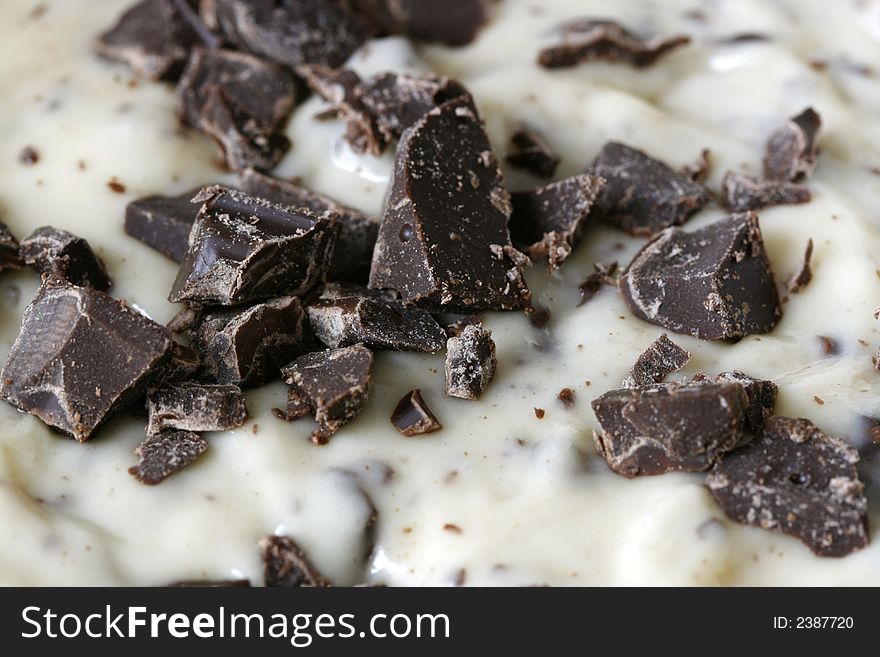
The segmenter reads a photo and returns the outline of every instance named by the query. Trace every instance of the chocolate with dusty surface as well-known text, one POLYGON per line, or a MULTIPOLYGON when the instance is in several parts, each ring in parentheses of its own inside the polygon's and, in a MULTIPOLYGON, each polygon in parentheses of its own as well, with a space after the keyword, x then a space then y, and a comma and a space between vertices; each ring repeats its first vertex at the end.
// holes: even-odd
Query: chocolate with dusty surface
POLYGON ((410 437, 442 430, 442 425, 436 418, 423 399, 420 389, 414 389, 405 394, 397 404, 391 416, 391 422, 404 436, 410 437))
POLYGON ((201 204, 191 202, 198 193, 200 188, 175 196, 151 196, 133 201, 126 206, 124 226, 126 233, 170 258, 178 263, 182 261, 187 250, 189 234, 201 204))
POLYGON ((326 587, 331 585, 312 564, 300 546, 288 536, 270 535, 260 539, 259 545, 264 568, 264 584, 269 587, 326 587))
POLYGON ((510 138, 511 148, 505 159, 512 166, 529 171, 540 177, 549 178, 553 176, 560 161, 560 157, 555 153, 538 132, 524 124, 520 124, 510 138))
POLYGON ((619 279, 619 287, 626 303, 637 317, 676 332, 711 340, 742 337, 747 335, 767 333, 775 327, 782 314, 776 284, 763 242, 757 216, 753 212, 733 215, 693 232, 686 232, 678 228, 669 228, 658 235, 639 252, 619 279))
POLYGON ((745 419, 745 429, 754 434, 759 432, 765 420, 773 414, 777 398, 778 388, 772 381, 756 378, 737 370, 720 373, 711 379, 716 383, 738 383, 742 385, 748 398, 748 406, 745 419))
POLYGON ((449 339, 447 343, 447 354, 445 363, 446 393, 451 396, 471 400, 479 399, 493 378, 497 365, 495 344, 490 332, 480 324, 471 324, 464 327, 460 335, 449 339))
POLYGON ((810 264, 813 251, 813 243, 812 239, 808 239, 807 245, 805 249, 804 257, 798 270, 792 275, 787 284, 788 291, 792 293, 798 293, 808 285, 812 280, 813 276, 810 264))
POLYGON ((727 171, 722 181, 722 199, 725 207, 732 211, 742 211, 755 210, 765 207, 784 204, 800 204, 809 202, 812 198, 811 193, 804 185, 783 180, 777 180, 745 175, 732 171, 727 171))
POLYGON ((187 382, 172 384, 166 384, 150 390, 147 396, 147 407, 149 419, 147 429, 148 435, 154 435, 169 429, 198 432, 205 431, 220 431, 237 428, 245 422, 248 416, 245 400, 239 387, 232 385, 215 385, 187 382))
POLYGON ((0 271, 19 269, 24 266, 19 251, 19 243, 6 224, 0 221, 0 271))
POLYGON ((864 484, 859 480, 856 468, 858 452, 839 439, 829 437, 808 420, 777 416, 766 420, 762 434, 748 444, 723 458, 708 475, 707 486, 727 516, 736 521, 787 534, 798 538, 819 556, 841 557, 866 546, 868 542, 867 517, 867 501, 863 494, 864 484))
POLYGON ((67 281, 75 285, 94 288, 106 292, 112 284, 103 262, 93 251, 86 240, 63 230, 49 226, 45 226, 37 229, 20 242, 19 254, 24 263, 41 273, 50 275, 67 281))
POLYGON ((148 436, 135 450, 135 454, 139 457, 138 465, 130 467, 128 472, 144 483, 150 485, 158 484, 168 477, 194 462, 207 450, 208 442, 198 434, 188 431, 168 430, 157 434, 148 436))
POLYGON ((622 382, 622 388, 636 388, 661 383, 670 374, 681 369, 691 359, 691 354, 675 343, 664 333, 659 336, 638 358, 632 368, 622 382))
POLYGON ((772 134, 767 143, 766 154, 763 164, 764 178, 785 181, 799 181, 812 175, 816 168, 818 152, 818 144, 816 139, 821 123, 819 115, 809 106, 792 118, 782 127, 772 134))
POLYGON ((488 0, 444 0, 440 3, 422 0, 346 0, 348 5, 381 33, 401 34, 417 41, 435 41, 451 46, 463 46, 472 42, 488 18, 488 0))

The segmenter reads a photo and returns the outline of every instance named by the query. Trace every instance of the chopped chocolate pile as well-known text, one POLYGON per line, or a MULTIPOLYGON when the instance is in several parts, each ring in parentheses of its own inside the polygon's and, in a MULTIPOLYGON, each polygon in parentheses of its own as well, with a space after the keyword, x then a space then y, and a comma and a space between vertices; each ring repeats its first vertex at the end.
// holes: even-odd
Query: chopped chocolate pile
POLYGON ((142 482, 149 485, 158 484, 168 477, 194 462, 208 449, 208 442, 196 433, 188 431, 167 430, 157 434, 148 436, 135 450, 135 454, 140 458, 138 464, 129 468, 129 472, 142 482))
POLYGON ((124 226, 126 233, 177 262, 181 262, 186 254, 190 230, 201 205, 191 201, 201 190, 195 189, 176 196, 151 196, 133 201, 126 206, 124 226))
POLYGON ((278 378, 282 367, 311 348, 313 341, 306 314, 297 297, 282 297, 245 308, 213 309, 204 314, 197 326, 191 333, 192 346, 201 354, 205 368, 212 378, 219 383, 248 387, 260 386, 278 378))
POLYGON ((724 372, 714 377, 712 381, 716 383, 740 383, 745 390, 748 400, 748 407, 745 419, 745 428, 752 433, 756 433, 760 431, 765 420, 772 415, 775 407, 778 390, 777 385, 771 381, 758 379, 735 370, 730 372, 724 372))
POLYGON ((518 245, 526 245, 528 255, 534 259, 547 258, 550 272, 557 269, 570 254, 579 239, 590 211, 604 184, 604 179, 585 173, 539 187, 527 192, 518 192, 511 195, 512 211, 509 226, 512 239, 518 245))
POLYGON ((726 515, 735 521, 785 533, 798 538, 819 556, 841 557, 868 545, 867 504, 856 468, 858 453, 839 439, 829 437, 808 420, 774 417, 767 420, 762 433, 748 444, 723 458, 708 475, 707 486, 726 515))
POLYGON ((21 259, 28 265, 40 273, 47 274, 67 281, 75 285, 93 288, 102 291, 107 291, 112 284, 103 263, 95 254, 86 240, 61 229, 46 226, 37 229, 30 235, 21 241, 19 252, 21 259))
POLYGON ((5 223, 0 222, 0 271, 19 269, 25 265, 20 256, 19 247, 19 243, 5 223))
POLYGON ((803 185, 783 180, 777 180, 745 175, 732 171, 727 171, 722 181, 722 199, 725 206, 732 211, 747 211, 775 205, 808 203, 812 197, 808 188, 803 185))
POLYGON ((327 272, 337 232, 337 222, 329 215, 317 216, 302 208, 286 207, 220 187, 211 187, 203 190, 195 200, 204 203, 196 218, 190 237, 188 249, 169 297, 172 302, 189 301, 209 304, 232 305, 274 296, 303 294, 313 287, 327 272))
POLYGON ((571 67, 590 60, 602 60, 612 62, 623 62, 640 68, 652 65, 662 56, 675 49, 690 43, 690 37, 684 35, 645 38, 634 34, 616 22, 604 20, 579 19, 562 25, 560 29, 561 40, 558 44, 542 49, 539 54, 538 63, 545 68, 556 68, 571 67))
POLYGON ((618 142, 608 142, 602 149, 589 172, 605 179, 606 183, 594 206, 596 217, 635 236, 650 236, 665 228, 682 224, 709 201, 710 197, 703 186, 641 151, 618 142))
POLYGON ((595 434, 597 449, 614 471, 627 477, 662 474, 671 471, 697 472, 708 469, 725 453, 736 447, 743 438, 743 425, 749 402, 742 385, 735 383, 692 382, 661 384, 647 387, 609 391, 591 403, 603 432, 595 434))
POLYGON ((606 263, 595 263, 593 272, 587 276, 578 288, 581 296, 578 306, 582 305, 593 298, 605 285, 618 286, 618 280, 616 276, 619 264, 615 261, 606 263))
POLYGON ((818 146, 816 138, 821 122, 819 115, 813 109, 808 107, 799 114, 793 117, 781 128, 772 134, 767 143, 766 155, 764 159, 764 177, 768 179, 795 182, 811 176, 817 165, 818 146))
POLYGON ((753 213, 735 214, 696 231, 686 232, 678 228, 666 229, 641 249, 619 279, 619 286, 625 301, 635 316, 673 331, 709 340, 733 338, 770 332, 782 316, 776 284, 763 242, 757 216, 753 213))
POLYGON ((301 416, 303 405, 307 405, 313 414, 318 425, 311 438, 314 444, 326 444, 334 433, 357 416, 365 404, 372 386, 373 353, 363 345, 348 347, 304 354, 283 369, 284 380, 290 387, 295 402, 299 399, 294 415, 301 416))
POLYGON ((530 297, 521 269, 529 260, 511 245, 507 225, 511 210, 509 195, 479 116, 468 98, 459 98, 447 102, 431 111, 405 133, 398 147, 390 190, 373 257, 369 287, 396 289, 404 301, 435 311, 468 312, 485 309, 519 309, 526 306, 530 297))
POLYGON ((19 334, 12 347, 0 377, 0 396, 14 406, 36 416, 48 425, 82 442, 89 439, 97 427, 115 411, 138 398, 170 357, 172 343, 170 331, 99 290, 74 286, 64 281, 48 277, 25 312, 19 334))
POLYGON ((808 239, 807 245, 805 251, 803 260, 798 270, 792 275, 787 284, 788 291, 792 293, 798 293, 808 285, 812 280, 813 276, 810 264, 813 250, 813 243, 812 239, 808 239))
POLYGON ((407 351, 438 352, 446 345, 446 333, 426 311, 419 308, 405 305, 389 294, 352 285, 327 284, 318 298, 310 302, 307 308, 310 324, 316 336, 328 347, 334 348, 350 346, 361 343, 373 348, 407 351))
POLYGON ((622 382, 622 388, 637 388, 660 383, 670 374, 681 369, 691 359, 691 354, 676 344, 664 333, 659 336, 638 358, 630 371, 622 382))
POLYGON ((446 392, 449 396, 472 400, 478 399, 486 389, 494 376, 497 365, 494 342, 491 336, 491 331, 484 329, 481 324, 470 324, 465 327, 459 336, 450 338, 447 343, 447 354, 445 364, 446 392))
POLYGON ((414 389, 405 394, 397 404, 391 416, 391 422, 404 436, 410 437, 442 430, 442 425, 436 418, 423 399, 420 389, 414 389))
POLYGON ((261 553, 264 566, 264 582, 267 587, 326 587, 331 585, 318 571, 312 564, 298 544, 292 539, 286 536, 270 535, 262 538, 259 543, 261 553))
POLYGON ((561 159, 536 131, 529 127, 521 124, 517 128, 511 137, 511 152, 504 158, 512 166, 529 171, 540 177, 549 178, 553 176, 561 159))
POLYGON ((147 407, 149 419, 147 430, 148 435, 155 435, 170 429, 195 432, 208 431, 220 431, 239 427, 247 420, 248 413, 241 390, 235 385, 213 385, 185 382, 174 384, 167 384, 149 391, 147 397, 147 407))
POLYGON ((440 3, 422 0, 347 0, 348 5, 381 33, 401 34, 418 41, 435 41, 451 46, 463 46, 472 42, 487 19, 488 11, 487 0, 444 0, 440 3))

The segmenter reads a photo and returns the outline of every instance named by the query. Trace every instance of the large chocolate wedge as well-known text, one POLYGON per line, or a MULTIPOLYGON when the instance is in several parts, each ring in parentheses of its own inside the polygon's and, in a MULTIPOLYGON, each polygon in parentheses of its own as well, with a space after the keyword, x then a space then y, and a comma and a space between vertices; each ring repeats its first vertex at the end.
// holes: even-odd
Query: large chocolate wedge
POLYGON ((530 297, 521 269, 528 259, 511 245, 507 225, 511 210, 510 201, 498 164, 475 108, 468 98, 463 97, 448 101, 428 113, 405 133, 398 147, 391 186, 374 253, 369 287, 397 289, 404 301, 435 311, 468 312, 484 309, 519 309, 527 305, 530 297))
POLYGON ((202 203, 193 203, 192 200, 201 189, 195 189, 176 196, 151 196, 133 201, 126 207, 124 228, 126 233, 179 263, 184 259, 188 246, 188 239, 193 223, 202 203))
POLYGON ((48 226, 37 229, 21 241, 19 252, 23 261, 38 272, 56 277, 77 285, 107 291, 112 283, 103 263, 93 251, 86 240, 63 230, 48 226))
POLYGON ((625 301, 636 316, 670 330, 704 339, 725 339, 769 332, 775 327, 782 313, 775 281, 763 242, 757 216, 753 213, 735 214, 696 231, 686 232, 677 228, 669 228, 658 235, 637 254, 619 280, 619 286, 625 301))

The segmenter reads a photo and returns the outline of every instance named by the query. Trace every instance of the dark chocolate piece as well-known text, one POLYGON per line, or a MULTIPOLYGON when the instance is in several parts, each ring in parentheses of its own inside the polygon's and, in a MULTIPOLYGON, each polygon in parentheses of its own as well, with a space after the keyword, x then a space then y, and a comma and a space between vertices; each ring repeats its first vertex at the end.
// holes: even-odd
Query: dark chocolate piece
POLYGON ((38 163, 40 158, 39 152, 33 146, 26 146, 20 151, 18 159, 21 163, 27 166, 32 166, 38 163))
POLYGON ((203 190, 195 200, 204 203, 197 216, 190 235, 188 249, 169 297, 172 302, 186 301, 210 304, 233 305, 263 298, 285 295, 298 296, 312 288, 326 274, 337 232, 337 224, 330 215, 317 216, 301 208, 290 208, 219 187, 211 187, 203 190))
POLYGON ((312 410, 310 405, 294 388, 289 388, 287 395, 287 404, 285 409, 273 408, 273 414, 278 418, 287 421, 292 422, 312 414, 312 410))
POLYGON ((39 418, 48 425, 83 442, 87 441, 98 426, 114 412, 139 397, 155 375, 161 371, 172 350, 171 334, 167 329, 120 302, 97 290, 75 286, 51 277, 46 280, 24 313, 21 328, 0 375, 0 396, 14 406, 39 418))
POLYGON ((469 312, 485 309, 519 309, 527 306, 530 296, 521 270, 529 260, 511 245, 507 225, 511 209, 508 193, 481 121, 469 98, 459 98, 447 102, 431 111, 405 133, 398 147, 390 190, 374 253, 369 287, 396 289, 403 301, 436 311, 469 312))
POLYGON ((200 304, 184 304, 183 308, 177 312, 167 324, 167 328, 172 332, 178 334, 187 333, 200 322, 204 309, 200 304))
POLYGON ((687 35, 678 35, 670 37, 642 37, 634 34, 616 22, 604 20, 579 19, 562 25, 560 31, 561 40, 558 44, 542 49, 539 54, 538 63, 545 68, 559 68, 575 66, 583 62, 594 60, 602 60, 610 62, 623 62, 640 68, 652 65, 662 56, 679 47, 689 44, 691 40, 687 35))
POLYGON ((781 128, 772 134, 767 143, 766 155, 764 159, 764 177, 769 179, 795 182, 811 176, 815 170, 817 162, 818 148, 816 137, 821 124, 820 116, 809 106, 799 114, 793 117, 781 128))
POLYGON ((593 298, 605 285, 618 286, 618 280, 616 276, 619 264, 615 261, 605 263, 594 263, 594 270, 583 282, 578 288, 581 296, 578 306, 582 305, 593 298))
POLYGON ((787 284, 787 288, 790 293, 798 293, 810 283, 813 277, 810 262, 812 257, 813 247, 813 240, 809 238, 805 251, 803 260, 798 270, 792 275, 787 284))
POLYGON ((698 472, 708 469, 725 453, 735 448, 743 438, 743 427, 749 402, 742 384, 732 383, 691 382, 662 384, 647 387, 609 391, 591 403, 602 430, 595 434, 597 449, 615 472, 627 477, 661 474, 672 471, 698 472))
POLYGON ((297 297, 283 297, 246 308, 215 309, 205 314, 191 336, 193 346, 202 356, 206 370, 217 383, 251 387, 259 386, 278 378, 282 367, 311 348, 313 341, 306 314, 297 297))
POLYGON ((182 261, 187 251, 189 234, 201 205, 191 201, 201 189, 195 189, 176 196, 151 196, 133 201, 126 207, 124 228, 127 234, 142 242, 178 263, 182 261))
POLYGON ((691 359, 691 354, 676 344, 664 333, 659 336, 637 359, 634 365, 622 382, 622 388, 636 388, 661 383, 670 374, 681 369, 691 359))
POLYGON ((497 365, 495 344, 490 331, 483 328, 481 324, 472 324, 465 327, 459 336, 450 338, 447 343, 447 354, 445 364, 446 392, 449 396, 471 400, 479 399, 493 378, 497 365))
POLYGON ((708 149, 703 149, 698 160, 693 164, 686 165, 681 169, 681 173, 697 183, 703 184, 707 178, 711 168, 711 151, 708 149))
POLYGON ((480 316, 474 314, 466 315, 451 313, 435 313, 433 316, 435 320, 445 331, 447 338, 455 337, 460 335, 466 326, 473 324, 479 324, 481 321, 480 316))
POLYGON ((149 436, 135 449, 135 454, 140 458, 138 464, 129 468, 129 473, 145 484, 155 485, 197 460, 208 449, 208 442, 198 434, 187 431, 168 430, 157 434, 149 436))
POLYGON ((666 229, 641 249, 619 279, 619 287, 626 303, 637 317, 676 332, 711 340, 733 338, 769 332, 777 325, 782 313, 775 281, 763 242, 757 216, 753 212, 732 215, 694 232, 686 232, 677 228, 666 229))
POLYGON ((774 180, 745 175, 732 171, 727 171, 722 181, 722 199, 725 206, 732 211, 744 211, 755 210, 765 207, 784 204, 800 204, 809 202, 812 198, 809 189, 803 185, 782 180, 774 180))
POLYGON ((512 166, 529 171, 542 178, 549 178, 553 176, 561 159, 536 131, 526 125, 520 124, 511 136, 511 152, 504 158, 512 166))
POLYGON ((229 580, 182 580, 170 583, 166 587, 173 588, 216 588, 239 587, 251 587, 249 579, 231 579, 229 580))
POLYGON ((781 532, 798 538, 819 556, 841 557, 868 545, 867 502, 863 494, 864 484, 859 480, 856 467, 859 457, 855 450, 839 439, 829 437, 808 420, 777 417, 766 420, 762 434, 748 444, 723 458, 707 477, 707 486, 726 515, 735 521, 781 532))
POLYGON ((171 354, 161 373, 155 378, 162 383, 177 383, 191 380, 195 378, 201 366, 201 359, 198 353, 189 347, 173 342, 171 354))
POLYGON ((547 258, 550 272, 561 266, 579 240, 589 213, 604 184, 604 179, 585 173, 539 187, 527 192, 518 192, 511 195, 512 211, 509 225, 512 239, 517 245, 528 245, 527 252, 532 259, 547 258))
POLYGON ((75 285, 93 288, 102 291, 107 291, 112 284, 103 263, 95 254, 86 240, 63 230, 48 226, 37 229, 30 235, 21 241, 19 252, 21 259, 36 271, 63 279, 75 285))
POLYGON ((147 397, 147 406, 149 418, 147 429, 148 435, 154 435, 170 429, 195 432, 228 430, 240 427, 249 416, 241 389, 233 385, 212 385, 188 382, 174 384, 167 384, 149 391, 147 397))
POLYGON ((347 4, 380 32, 405 35, 416 41, 435 41, 451 46, 463 46, 472 42, 488 18, 487 0, 444 0, 440 3, 422 0, 346 0, 347 4))
POLYGON ((575 401, 575 392, 570 388, 566 387, 561 389, 557 395, 557 398, 562 404, 566 409, 570 408, 574 405, 575 401))
POLYGON ((327 587, 331 585, 312 564, 298 544, 292 539, 286 536, 270 535, 260 539, 259 545, 264 566, 264 582, 267 587, 327 587))
POLYGON ((748 398, 748 406, 745 419, 745 429, 754 434, 759 432, 765 420, 773 414, 775 407, 778 390, 777 385, 771 381, 755 378, 735 370, 730 372, 724 372, 714 377, 712 381, 716 383, 738 383, 742 385, 748 398))
POLYGON ((357 416, 364 406, 372 386, 373 353, 364 346, 359 345, 304 354, 282 370, 285 380, 301 401, 309 406, 318 425, 311 438, 314 444, 326 444, 334 433, 357 416))
POLYGON ((420 389, 414 389, 405 394, 397 404, 391 416, 391 422, 404 436, 410 437, 442 430, 442 425, 436 418, 423 399, 420 389))
POLYGON ((18 242, 5 223, 0 222, 0 272, 7 270, 13 270, 22 268, 24 264, 19 251, 20 247, 18 242))
POLYGON ((641 151, 618 142, 607 142, 589 172, 605 179, 606 185, 594 204, 596 217, 633 235, 642 236, 652 235, 667 227, 681 225, 708 202, 710 198, 704 187, 641 151))

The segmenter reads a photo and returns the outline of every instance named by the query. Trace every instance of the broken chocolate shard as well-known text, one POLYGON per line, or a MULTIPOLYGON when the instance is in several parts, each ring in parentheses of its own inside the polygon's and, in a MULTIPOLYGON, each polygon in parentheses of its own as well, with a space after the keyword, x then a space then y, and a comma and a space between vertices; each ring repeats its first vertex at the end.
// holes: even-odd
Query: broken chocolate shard
POLYGON ((209 304, 234 305, 265 298, 285 295, 296 296, 304 294, 320 281, 328 269, 338 228, 337 222, 329 214, 317 216, 304 209, 279 205, 220 187, 205 188, 196 200, 204 203, 197 216, 190 234, 188 249, 169 297, 172 302, 186 301, 209 304))
POLYGON ((732 215, 694 232, 686 232, 678 228, 667 228, 642 248, 619 279, 619 287, 626 303, 637 317, 675 332, 710 340, 734 338, 770 332, 777 325, 782 313, 774 277, 763 243, 757 216, 753 212, 732 215))
POLYGON ((711 168, 711 151, 708 149, 703 149, 698 160, 693 164, 686 165, 681 169, 681 173, 697 183, 703 184, 707 178, 711 168))
POLYGON ((294 388, 289 388, 287 395, 287 404, 284 410, 276 408, 273 409, 273 414, 278 418, 282 420, 292 422, 312 414, 312 410, 310 405, 294 388))
POLYGON ((163 384, 168 383, 176 383, 193 380, 197 375, 201 366, 201 359, 196 351, 190 348, 174 341, 169 359, 163 367, 161 373, 156 375, 155 379, 163 384))
POLYGON ((319 297, 309 303, 307 310, 311 327, 318 339, 328 347, 334 348, 350 346, 361 343, 373 348, 434 353, 441 350, 446 344, 446 333, 426 311, 416 307, 407 306, 389 294, 352 285, 327 284, 323 289, 319 297))
POLYGON ((297 297, 281 297, 246 308, 213 309, 205 314, 191 334, 192 345, 201 354, 205 369, 217 383, 237 385, 244 388, 259 386, 278 378, 282 367, 298 356, 311 349, 314 341, 310 331, 307 316, 297 297))
POLYGON ((70 233, 50 226, 45 226, 38 229, 21 241, 19 252, 21 259, 28 265, 40 273, 50 275, 67 281, 74 285, 93 288, 102 291, 107 291, 112 284, 103 263, 95 254, 86 240, 70 233))
POLYGON ((867 501, 863 494, 864 484, 859 480, 856 465, 859 459, 857 451, 840 440, 827 436, 810 421, 779 416, 768 419, 761 434, 748 444, 723 458, 707 477, 707 487, 726 515, 734 521, 784 533, 798 538, 818 556, 841 557, 868 545, 867 518, 867 501))
POLYGON ((481 121, 469 98, 459 98, 447 102, 431 111, 405 133, 398 146, 391 186, 374 253, 369 287, 398 290, 404 302, 439 312, 469 312, 486 309, 519 309, 527 306, 530 296, 521 269, 529 260, 511 245, 507 225, 511 209, 508 193, 481 121))
POLYGON ((426 2, 422 0, 346 0, 346 4, 380 33, 404 35, 416 41, 438 42, 451 46, 463 46, 472 42, 488 18, 488 4, 486 0, 445 0, 441 2, 426 2))
POLYGON ((326 444, 332 435, 344 425, 355 419, 364 407, 372 386, 373 353, 362 345, 348 347, 309 353, 298 358, 282 370, 286 382, 301 400, 309 406, 318 425, 311 438, 314 444, 326 444))
POLYGON ((748 406, 745 419, 745 429, 754 435, 759 432, 765 420, 773 414, 777 398, 778 388, 776 384, 771 381, 756 378, 735 370, 730 372, 724 372, 714 377, 712 381, 716 383, 738 383, 742 385, 748 398, 748 406))
POLYGON ((736 447, 743 438, 743 428, 748 399, 742 385, 734 383, 689 382, 661 384, 645 387, 609 391, 591 403, 602 430, 595 435, 597 448, 613 471, 627 477, 663 474, 672 471, 698 472, 710 468, 722 455, 736 447))
POLYGON ((13 270, 22 268, 24 263, 20 256, 20 248, 19 243, 5 223, 0 222, 0 272, 7 270, 13 270))
POLYGON ((173 333, 178 334, 187 333, 200 322, 204 309, 200 304, 184 304, 184 307, 175 314, 168 322, 166 326, 173 333))
POLYGON ((619 264, 615 261, 605 263, 597 263, 593 264, 594 270, 583 282, 578 288, 581 296, 578 306, 582 305, 593 298, 606 285, 617 287, 618 281, 616 276, 619 264))
POLYGON ((213 385, 187 382, 172 384, 166 384, 149 391, 147 397, 147 407, 149 418, 147 429, 148 435, 155 435, 170 429, 193 432, 230 430, 239 427, 247 420, 248 413, 241 389, 233 385, 213 385))
POLYGON ((126 233, 175 261, 179 263, 183 260, 188 247, 188 237, 201 204, 191 202, 200 190, 195 189, 176 196, 151 196, 133 201, 126 206, 124 226, 126 233))
POLYGON ((690 43, 690 37, 683 35, 667 37, 643 37, 634 34, 615 21, 580 19, 561 25, 559 43, 541 50, 537 62, 545 68, 555 68, 572 67, 587 61, 600 60, 611 62, 623 62, 639 68, 647 67, 655 63, 659 58, 673 50, 690 43))
POLYGON ((433 316, 435 320, 445 331, 447 338, 455 337, 460 335, 466 326, 473 324, 480 324, 481 320, 479 315, 472 314, 470 315, 465 315, 453 313, 435 313, 433 316))
POLYGON ((442 430, 442 425, 436 418, 423 399, 420 389, 414 389, 405 394, 396 406, 391 416, 391 422, 404 436, 410 437, 442 430))
POLYGON ((817 166, 818 144, 816 139, 821 123, 819 115, 813 109, 808 107, 799 114, 793 117, 781 128, 772 134, 768 141, 764 161, 764 178, 789 182, 796 182, 811 176, 817 166))
POLYGON ((447 354, 445 364, 446 392, 449 396, 471 400, 479 399, 486 389, 494 376, 497 365, 495 344, 490 331, 483 328, 482 324, 472 324, 465 327, 459 336, 450 338, 447 343, 447 354))
POLYGON ((667 227, 681 225, 711 200, 704 187, 641 151, 618 142, 608 142, 602 149, 590 171, 594 175, 605 179, 606 183, 594 205, 596 217, 635 236, 650 236, 667 227))
POLYGON ((528 255, 533 259, 547 258, 550 272, 561 266, 579 240, 591 209, 604 184, 604 179, 585 173, 539 187, 527 192, 519 192, 511 195, 512 211, 509 224, 512 240, 518 245, 526 245, 528 255))
POLYGON ((314 566, 307 557, 301 547, 292 539, 286 536, 270 535, 262 538, 259 543, 264 569, 264 584, 268 587, 327 587, 331 585, 314 566))
POLYGON ((724 205, 730 210, 736 212, 754 210, 770 206, 786 204, 800 204, 809 202, 812 197, 808 188, 803 185, 782 180, 775 180, 745 175, 732 171, 727 171, 722 181, 722 198, 724 205))
POLYGON ((553 176, 561 159, 535 130, 521 123, 510 137, 511 151, 505 159, 512 166, 529 171, 542 178, 549 178, 553 176))
POLYGON ((812 280, 813 276, 810 264, 813 250, 813 240, 809 238, 807 244, 802 262, 798 270, 792 275, 787 284, 787 288, 790 293, 798 293, 808 285, 812 280))
POLYGON ((148 436, 135 450, 135 454, 140 458, 138 464, 129 468, 129 473, 145 484, 152 485, 158 484, 168 477, 194 462, 207 450, 208 442, 196 433, 186 431, 168 430, 157 434, 148 436))
POLYGON ((637 388, 660 383, 670 374, 683 368, 690 359, 692 355, 669 339, 666 334, 661 334, 638 358, 632 368, 623 381, 622 388, 637 388))
POLYGON ((50 426, 83 442, 114 412, 140 396, 168 359, 172 348, 171 335, 165 328, 120 302, 95 289, 74 286, 61 280, 48 277, 25 312, 20 330, 0 375, 0 396, 18 409, 34 415, 50 426))

